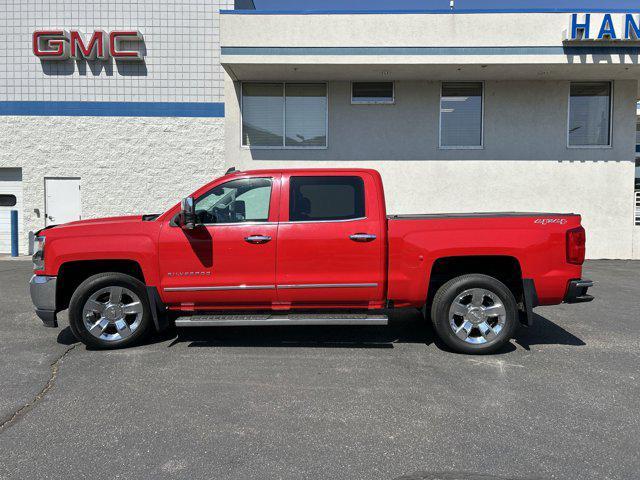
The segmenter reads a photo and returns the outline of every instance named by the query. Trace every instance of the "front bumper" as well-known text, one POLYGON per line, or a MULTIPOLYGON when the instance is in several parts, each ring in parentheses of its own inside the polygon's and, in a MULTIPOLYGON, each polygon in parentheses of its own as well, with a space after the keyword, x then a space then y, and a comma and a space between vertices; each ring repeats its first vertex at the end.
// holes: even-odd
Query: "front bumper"
POLYGON ((35 309, 37 315, 43 322, 46 327, 58 327, 56 312, 56 288, 57 280, 55 276, 33 275, 30 281, 30 293, 35 309))
POLYGON ((590 302, 595 298, 591 295, 588 295, 587 292, 588 289, 593 286, 593 281, 585 279, 581 279, 579 280, 574 280, 570 281, 568 287, 567 292, 564 299, 564 303, 579 303, 590 302))

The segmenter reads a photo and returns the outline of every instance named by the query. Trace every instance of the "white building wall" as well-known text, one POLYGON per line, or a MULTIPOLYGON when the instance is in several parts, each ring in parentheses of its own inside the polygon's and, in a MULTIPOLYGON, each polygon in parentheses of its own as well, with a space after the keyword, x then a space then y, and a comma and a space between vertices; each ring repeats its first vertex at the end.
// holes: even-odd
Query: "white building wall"
MULTIPOLYGON (((623 64, 628 68, 615 70, 616 78, 637 79, 640 69, 637 52, 575 50, 573 43, 564 44, 564 33, 571 27, 571 13, 416 13, 378 14, 374 13, 338 14, 305 13, 295 14, 246 14, 239 11, 221 15, 222 65, 229 65, 241 79, 262 68, 262 72, 291 72, 290 65, 297 66, 296 75, 304 77, 306 72, 337 65, 348 71, 354 66, 371 65, 384 66, 385 70, 398 71, 409 74, 426 64, 460 67, 462 76, 475 66, 490 67, 498 64, 510 78, 555 78, 558 67, 584 77, 595 77, 613 65, 623 64), (585 64, 595 68, 584 69, 585 64)), ((591 13, 591 37, 596 37, 605 13, 591 13)), ((613 14, 612 19, 620 38, 624 35, 625 14, 613 14)), ((578 22, 584 21, 584 15, 579 14, 578 22)), ((333 69, 336 76, 340 69, 333 69)), ((640 16, 635 13, 636 22, 640 16)))
POLYGON ((23 168, 24 204, 23 214, 25 235, 21 238, 20 252, 28 252, 28 233, 44 227, 44 177, 81 177, 82 218, 145 213, 161 213, 201 186, 224 173, 223 168, 223 146, 224 118, 151 118, 83 117, 23 117, 0 117, 0 166, 11 165, 23 168))
MULTIPOLYGON (((223 46, 259 46, 272 47, 295 46, 300 47, 389 46, 444 46, 448 47, 509 46, 547 46, 562 43, 563 31, 569 28, 570 13, 466 13, 462 12, 430 13, 398 13, 392 14, 364 13, 323 14, 305 13, 280 15, 255 13, 247 14, 233 12, 222 17, 223 46)), ((592 13, 592 35, 596 35, 605 14, 592 13)), ((615 27, 624 19, 622 14, 614 14, 615 27)))
POLYGON ((438 148, 440 81, 396 81, 396 101, 394 105, 351 105, 349 82, 329 82, 328 148, 319 150, 266 150, 242 148, 240 144, 241 121, 238 83, 228 79, 226 107, 226 153, 240 168, 297 167, 371 167, 381 171, 385 184, 389 213, 501 211, 540 211, 581 213, 588 233, 588 258, 640 258, 640 250, 633 248, 633 207, 635 112, 637 81, 616 81, 614 86, 613 131, 613 147, 580 149, 567 148, 568 81, 485 81, 484 150, 442 150, 438 148))

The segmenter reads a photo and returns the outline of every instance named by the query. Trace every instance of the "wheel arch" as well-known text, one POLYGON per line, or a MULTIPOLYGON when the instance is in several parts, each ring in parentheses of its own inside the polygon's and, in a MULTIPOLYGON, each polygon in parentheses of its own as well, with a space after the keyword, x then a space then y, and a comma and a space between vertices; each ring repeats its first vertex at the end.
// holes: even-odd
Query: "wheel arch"
POLYGON ((87 260, 69 261, 61 264, 58 271, 57 280, 56 303, 58 311, 68 308, 71 297, 76 289, 83 281, 92 276, 99 273, 112 272, 125 274, 133 277, 146 284, 145 277, 141 265, 136 260, 122 259, 101 259, 97 260, 87 260))
POLYGON ((440 257, 433 262, 429 275, 429 282, 427 292, 426 307, 429 308, 438 289, 447 282, 456 277, 467 274, 484 274, 495 278, 505 284, 511 291, 519 304, 523 297, 523 285, 521 264, 517 257, 506 255, 475 255, 473 256, 454 256, 440 257))

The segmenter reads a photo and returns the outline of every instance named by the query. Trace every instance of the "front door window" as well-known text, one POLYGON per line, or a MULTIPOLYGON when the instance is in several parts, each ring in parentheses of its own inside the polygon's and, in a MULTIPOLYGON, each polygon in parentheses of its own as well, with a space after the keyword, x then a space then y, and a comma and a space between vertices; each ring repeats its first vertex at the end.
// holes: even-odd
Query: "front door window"
POLYGON ((199 224, 221 224, 251 222, 267 222, 269 215, 269 208, 272 185, 271 179, 265 178, 249 178, 230 181, 216 187, 203 195, 196 200, 195 209, 199 224))
POLYGON ((269 202, 271 198, 271 178, 244 178, 231 181, 213 188, 196 200, 196 214, 199 222, 206 225, 216 223, 265 222, 269 219, 269 202))

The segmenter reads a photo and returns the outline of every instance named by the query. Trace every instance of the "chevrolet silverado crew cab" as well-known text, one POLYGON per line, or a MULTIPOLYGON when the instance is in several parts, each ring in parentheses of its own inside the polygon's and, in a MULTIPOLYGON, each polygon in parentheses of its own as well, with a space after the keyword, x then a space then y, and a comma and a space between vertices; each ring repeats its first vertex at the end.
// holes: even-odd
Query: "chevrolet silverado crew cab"
POLYGON ((70 326, 76 337, 90 347, 111 348, 131 345, 150 333, 170 327, 261 325, 353 325, 386 324, 390 308, 419 308, 432 323, 439 338, 456 352, 492 353, 511 338, 520 323, 531 325, 534 306, 592 301, 586 291, 593 283, 581 278, 585 251, 585 234, 579 215, 550 213, 502 213, 403 215, 387 216, 381 175, 373 169, 323 169, 231 171, 206 185, 163 214, 84 220, 47 228, 39 232, 30 289, 37 314, 47 326, 57 327, 56 313, 68 308, 70 326))

